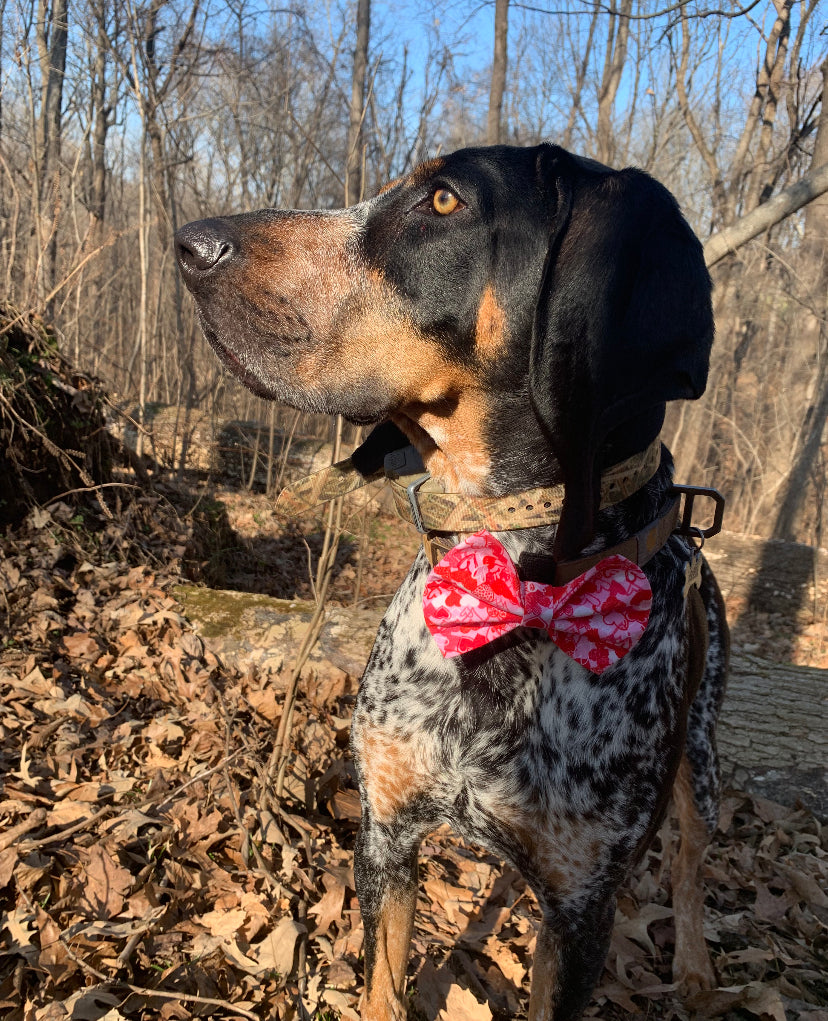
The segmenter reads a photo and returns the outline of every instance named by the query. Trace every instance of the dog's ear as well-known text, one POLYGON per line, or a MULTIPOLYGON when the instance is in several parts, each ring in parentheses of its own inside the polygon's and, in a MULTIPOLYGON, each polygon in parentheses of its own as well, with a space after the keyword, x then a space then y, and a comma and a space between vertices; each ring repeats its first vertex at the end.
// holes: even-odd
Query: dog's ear
POLYGON ((537 162, 543 185, 549 192, 554 214, 533 329, 530 371, 530 397, 562 469, 566 495, 554 551, 559 560, 573 558, 592 538, 600 495, 601 468, 641 450, 659 433, 667 400, 699 398, 705 388, 713 333, 710 280, 699 243, 669 192, 645 173, 630 169, 616 172, 591 161, 574 157, 555 146, 544 146, 537 162))

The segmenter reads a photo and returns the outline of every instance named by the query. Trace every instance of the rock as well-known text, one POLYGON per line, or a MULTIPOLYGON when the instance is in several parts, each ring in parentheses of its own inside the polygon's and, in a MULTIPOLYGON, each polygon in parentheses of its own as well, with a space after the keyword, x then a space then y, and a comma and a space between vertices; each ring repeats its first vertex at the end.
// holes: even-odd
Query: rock
MULTIPOLYGON (((205 646, 226 664, 244 672, 251 668, 270 674, 278 691, 287 681, 286 671, 299 649, 314 612, 314 605, 311 601, 278 599, 266 595, 229 590, 218 590, 185 584, 175 587, 174 593, 205 646)), ((319 641, 308 659, 306 693, 316 702, 325 703, 338 696, 353 690, 365 667, 383 611, 329 607, 319 641)))
POLYGON ((370 654, 379 624, 384 614, 384 609, 358 609, 343 607, 330 607, 326 614, 326 621, 320 636, 319 645, 322 651, 331 662, 349 675, 357 678, 361 677, 370 654))

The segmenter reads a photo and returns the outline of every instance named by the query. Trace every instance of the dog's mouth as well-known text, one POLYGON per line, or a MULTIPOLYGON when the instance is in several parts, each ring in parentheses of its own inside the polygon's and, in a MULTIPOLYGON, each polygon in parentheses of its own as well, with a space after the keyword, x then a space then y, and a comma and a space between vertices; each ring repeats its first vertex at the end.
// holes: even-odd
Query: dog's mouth
POLYGON ((218 336, 217 332, 202 320, 202 326, 204 334, 223 366, 251 392, 262 399, 279 402, 307 413, 340 414, 351 424, 367 426, 374 425, 388 418, 392 414, 393 406, 389 398, 382 399, 382 388, 375 380, 367 379, 362 386, 349 388, 347 393, 337 393, 322 387, 311 389, 291 383, 289 375, 267 378, 245 365, 241 358, 218 336))
POLYGON ((206 338, 224 366, 248 389, 258 397, 271 400, 277 399, 277 393, 249 369, 245 367, 237 355, 218 339, 216 332, 203 323, 203 328, 206 338))

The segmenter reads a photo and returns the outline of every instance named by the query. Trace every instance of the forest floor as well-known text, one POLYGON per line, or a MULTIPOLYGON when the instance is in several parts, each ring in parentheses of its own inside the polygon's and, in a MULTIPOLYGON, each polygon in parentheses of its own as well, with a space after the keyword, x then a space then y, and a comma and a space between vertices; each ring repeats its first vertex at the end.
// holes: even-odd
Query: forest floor
MULTIPOLYGON (((307 556, 320 548, 319 522, 284 526, 264 497, 198 488, 195 483, 139 493, 115 507, 112 517, 57 504, 33 512, 0 540, 0 1017, 23 1021, 213 1017, 355 1019, 363 978, 362 929, 350 867, 359 807, 347 739, 355 682, 303 686, 297 706, 286 796, 276 801, 266 772, 282 710, 281 678, 234 671, 195 633, 172 593, 183 577, 291 598, 311 595, 307 556)), ((718 1017, 828 1021, 828 826, 809 813, 728 790, 704 871, 706 933, 721 985, 682 1004, 670 978, 674 932, 669 879, 677 832, 668 820, 620 898, 608 963, 586 1016, 612 1019, 718 1017)), ((441 830, 424 843, 408 995, 414 1021, 524 1018, 538 912, 522 877, 497 860, 441 830)), ((364 527, 357 519, 341 550, 332 598, 344 604, 388 601, 416 548, 416 536, 389 518, 375 515, 364 527), (360 558, 358 536, 365 529, 371 540, 360 558)), ((773 659, 779 625, 770 614, 732 607, 740 619, 739 641, 773 659)), ((801 625, 791 658, 804 665, 828 666, 825 620, 817 616, 801 625)))

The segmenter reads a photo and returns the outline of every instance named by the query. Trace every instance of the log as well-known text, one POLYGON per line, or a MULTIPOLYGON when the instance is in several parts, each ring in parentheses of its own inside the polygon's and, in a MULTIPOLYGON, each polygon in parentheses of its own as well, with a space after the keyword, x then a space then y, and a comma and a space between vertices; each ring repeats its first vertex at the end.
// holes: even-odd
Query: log
POLYGON ((718 740, 723 778, 726 784, 790 806, 800 802, 822 818, 828 819, 828 670, 777 664, 752 655, 734 656, 718 730, 718 740))
POLYGON ((729 606, 740 606, 769 613, 784 614, 791 628, 796 628, 800 614, 814 616, 815 608, 828 606, 828 550, 817 548, 804 544, 765 539, 760 537, 724 531, 705 544, 704 552, 729 606))

